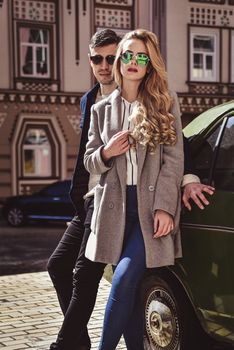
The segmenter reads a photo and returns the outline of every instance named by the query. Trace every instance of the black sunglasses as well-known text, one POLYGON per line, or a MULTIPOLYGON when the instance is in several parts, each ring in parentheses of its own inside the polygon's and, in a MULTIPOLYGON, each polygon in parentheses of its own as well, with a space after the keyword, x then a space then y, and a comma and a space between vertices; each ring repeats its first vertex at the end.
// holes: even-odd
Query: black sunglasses
POLYGON ((89 56, 91 61, 96 65, 101 64, 103 61, 104 58, 109 65, 113 65, 115 58, 115 56, 113 55, 108 55, 104 57, 101 55, 97 55, 91 56, 91 55, 89 56))

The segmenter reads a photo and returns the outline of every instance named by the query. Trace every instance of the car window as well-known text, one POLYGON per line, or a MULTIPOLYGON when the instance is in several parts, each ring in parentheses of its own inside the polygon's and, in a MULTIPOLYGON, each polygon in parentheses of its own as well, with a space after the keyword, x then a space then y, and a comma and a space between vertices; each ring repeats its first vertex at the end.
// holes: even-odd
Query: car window
POLYGON ((227 121, 223 135, 220 144, 214 171, 213 176, 214 185, 217 189, 234 191, 234 115, 227 120, 227 121))
POLYGON ((221 123, 219 126, 217 126, 215 130, 210 133, 208 137, 204 140, 202 144, 199 148, 199 151, 194 158, 194 165, 196 174, 199 176, 202 183, 208 183, 209 178, 212 164, 212 161, 214 154, 217 138, 220 132, 221 127, 221 123))
POLYGON ((70 181, 60 181, 62 182, 57 182, 51 185, 45 189, 43 190, 43 194, 47 195, 48 196, 61 196, 68 195, 70 187, 70 181))

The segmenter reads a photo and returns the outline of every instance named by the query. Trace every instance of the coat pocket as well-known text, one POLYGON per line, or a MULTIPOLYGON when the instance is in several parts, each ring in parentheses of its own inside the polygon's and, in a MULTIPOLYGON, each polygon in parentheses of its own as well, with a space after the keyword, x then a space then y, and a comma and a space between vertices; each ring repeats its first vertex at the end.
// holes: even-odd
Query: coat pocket
POLYGON ((97 228, 98 222, 98 216, 101 203, 103 193, 104 189, 104 187, 98 184, 95 188, 94 197, 94 208, 93 215, 91 221, 91 230, 94 234, 95 233, 97 228))

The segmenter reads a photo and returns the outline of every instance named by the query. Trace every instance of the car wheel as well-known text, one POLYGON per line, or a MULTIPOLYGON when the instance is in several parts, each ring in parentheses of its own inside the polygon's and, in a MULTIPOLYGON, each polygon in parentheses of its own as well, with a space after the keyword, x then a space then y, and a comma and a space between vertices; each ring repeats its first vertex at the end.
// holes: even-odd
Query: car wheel
POLYGON ((9 225, 16 227, 22 226, 24 224, 25 220, 24 214, 22 210, 20 208, 16 207, 10 207, 7 213, 7 221, 9 225))
MULTIPOLYGON (((191 339, 190 340, 190 344, 186 343, 189 337, 187 326, 188 322, 186 320, 188 315, 187 310, 187 306, 185 300, 182 302, 180 294, 175 294, 168 283, 160 277, 154 276, 150 276, 143 282, 143 298, 145 318, 144 348, 147 350, 181 350, 190 349, 191 339)), ((191 320, 191 313, 190 318, 191 320)))

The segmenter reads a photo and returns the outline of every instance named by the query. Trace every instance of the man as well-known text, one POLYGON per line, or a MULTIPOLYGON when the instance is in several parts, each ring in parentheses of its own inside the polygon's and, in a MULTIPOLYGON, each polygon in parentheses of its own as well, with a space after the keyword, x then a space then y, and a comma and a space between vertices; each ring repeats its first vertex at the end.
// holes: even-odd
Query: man
MULTIPOLYGON (((56 342, 51 345, 50 349, 69 350, 86 350, 90 349, 90 341, 87 330, 87 325, 95 303, 98 286, 104 270, 105 265, 100 263, 94 263, 85 258, 85 250, 86 244, 90 231, 90 225, 93 209, 93 194, 92 190, 99 179, 94 176, 89 176, 84 167, 83 162, 83 158, 88 137, 88 133, 90 121, 90 110, 92 105, 99 100, 110 94, 116 87, 112 77, 112 66, 119 39, 115 32, 111 30, 101 30, 92 36, 89 48, 90 52, 89 58, 91 67, 98 84, 91 90, 82 97, 80 105, 82 114, 81 119, 82 132, 79 151, 75 171, 73 176, 70 194, 78 215, 74 217, 64 234, 58 246, 48 262, 48 271, 52 280, 57 293, 60 305, 64 315, 64 320, 56 342), (84 210, 84 194, 86 196, 84 210)), ((186 206, 189 208, 189 198, 192 198, 198 202, 207 204, 207 200, 202 193, 203 191, 212 194, 212 189, 198 183, 199 179, 191 177, 184 186, 184 193, 183 198, 186 206)), ((191 167, 187 165, 187 173, 190 172, 191 167)))
MULTIPOLYGON (((92 105, 103 97, 110 94, 116 87, 112 77, 112 66, 114 61, 116 49, 120 39, 113 30, 101 30, 95 34, 91 39, 89 49, 90 49, 89 60, 94 75, 98 82, 95 86, 82 97, 80 105, 81 111, 81 123, 82 131, 78 156, 74 174, 72 180, 72 184, 70 194, 73 203, 76 209, 76 215, 71 222, 64 234, 58 246, 50 258, 47 268, 57 293, 60 306, 64 315, 65 315, 71 301, 73 290, 73 273, 83 237, 85 226, 89 225, 89 219, 86 215, 84 208, 84 201, 83 197, 88 191, 89 175, 85 169, 83 163, 83 158, 88 137, 88 133, 90 120, 90 110, 92 105)), ((90 343, 87 328, 77 345, 76 350, 86 349, 90 349, 90 343)), ((57 343, 50 348, 58 349, 57 343)), ((89 182, 95 181, 95 177, 89 182)), ((89 206, 89 198, 86 201, 89 206)), ((70 347, 65 350, 70 350, 70 347)))

